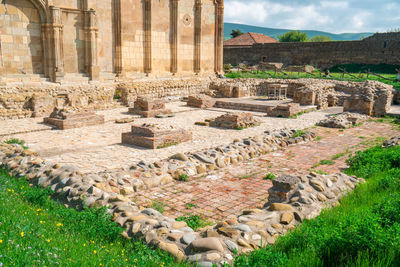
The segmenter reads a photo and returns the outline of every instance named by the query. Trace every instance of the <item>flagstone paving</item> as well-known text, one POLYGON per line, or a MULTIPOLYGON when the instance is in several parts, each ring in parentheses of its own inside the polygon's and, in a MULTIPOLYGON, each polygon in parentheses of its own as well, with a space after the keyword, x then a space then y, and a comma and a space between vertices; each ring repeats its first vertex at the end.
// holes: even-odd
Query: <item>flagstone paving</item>
POLYGON ((343 130, 318 127, 312 129, 318 136, 316 141, 303 144, 297 144, 282 150, 267 154, 259 158, 244 162, 205 176, 196 178, 188 182, 177 182, 138 193, 136 201, 139 205, 146 206, 155 201, 165 204, 165 214, 175 217, 191 214, 198 215, 211 221, 216 221, 239 214, 243 209, 263 206, 268 198, 268 190, 272 185, 271 181, 263 179, 268 173, 278 174, 307 174, 312 170, 321 172, 332 173, 343 171, 346 167, 345 161, 351 153, 365 149, 378 143, 384 138, 388 138, 400 133, 392 125, 374 122, 366 122, 361 126, 343 130), (317 165, 322 160, 332 160, 331 165, 317 165))

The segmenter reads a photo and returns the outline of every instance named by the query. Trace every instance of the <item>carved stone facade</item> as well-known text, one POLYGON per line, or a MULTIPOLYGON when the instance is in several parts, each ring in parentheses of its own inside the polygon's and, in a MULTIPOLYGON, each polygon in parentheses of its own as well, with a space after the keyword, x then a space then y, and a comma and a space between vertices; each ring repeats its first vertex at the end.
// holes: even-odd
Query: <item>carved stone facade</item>
POLYGON ((109 80, 116 76, 132 78, 150 76, 156 77, 206 75, 222 72, 223 26, 223 0, 42 0, 2 0, 0 4, 0 77, 4 79, 22 76, 30 76, 57 82, 69 79, 77 81, 81 78, 88 80, 109 80))

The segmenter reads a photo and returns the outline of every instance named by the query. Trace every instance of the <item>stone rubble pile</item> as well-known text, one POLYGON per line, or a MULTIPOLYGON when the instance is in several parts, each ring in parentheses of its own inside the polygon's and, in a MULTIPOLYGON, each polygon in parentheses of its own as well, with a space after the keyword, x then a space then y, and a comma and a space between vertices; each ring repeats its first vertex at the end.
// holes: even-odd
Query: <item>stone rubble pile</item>
POLYGON ((319 126, 331 128, 338 128, 343 129, 348 128, 363 122, 369 119, 369 116, 363 114, 357 113, 355 113, 345 112, 335 116, 332 116, 318 123, 319 126))
MULTIPOLYGON (((106 187, 100 178, 93 175, 82 175, 78 169, 72 166, 62 166, 44 161, 31 150, 24 150, 20 145, 0 144, 0 162, 14 177, 27 179, 31 185, 48 188, 54 192, 53 196, 67 206, 77 208, 99 206, 106 206, 114 216, 114 220, 126 230, 122 234, 128 238, 135 236, 141 236, 149 245, 155 245, 173 255, 178 261, 187 260, 191 262, 198 262, 200 266, 212 266, 213 263, 219 265, 232 262, 235 252, 246 253, 269 244, 274 244, 276 238, 288 232, 304 220, 316 217, 320 212, 322 208, 339 205, 338 201, 343 194, 355 188, 357 184, 364 180, 343 174, 321 175, 313 173, 300 177, 283 175, 274 180, 273 185, 269 192, 270 196, 265 208, 244 210, 242 214, 234 218, 224 220, 213 226, 208 226, 195 231, 184 222, 168 218, 152 208, 142 209, 136 206, 132 199, 117 192, 108 192, 106 187)), ((253 141, 249 139, 239 143, 244 147, 253 141)), ((117 183, 130 182, 123 178, 117 183)))
POLYGON ((382 146, 385 147, 391 147, 400 145, 400 136, 395 136, 388 140, 386 140, 382 146))

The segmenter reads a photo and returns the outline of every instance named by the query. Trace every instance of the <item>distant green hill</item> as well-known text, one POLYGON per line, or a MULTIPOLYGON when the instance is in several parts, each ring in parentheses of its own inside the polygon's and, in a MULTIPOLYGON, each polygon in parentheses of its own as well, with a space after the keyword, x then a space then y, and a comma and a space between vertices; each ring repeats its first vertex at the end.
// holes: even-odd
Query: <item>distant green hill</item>
MULTIPOLYGON (((240 24, 228 23, 224 23, 224 39, 226 40, 231 38, 230 34, 234 29, 238 29, 244 33, 249 32, 261 33, 267 35, 276 39, 281 35, 291 30, 289 29, 281 29, 267 28, 255 26, 240 24)), ((335 34, 327 32, 318 31, 310 30, 300 30, 306 33, 310 38, 314 36, 321 35, 326 35, 332 38, 332 40, 339 41, 359 40, 366 37, 373 35, 373 33, 349 33, 335 34)))

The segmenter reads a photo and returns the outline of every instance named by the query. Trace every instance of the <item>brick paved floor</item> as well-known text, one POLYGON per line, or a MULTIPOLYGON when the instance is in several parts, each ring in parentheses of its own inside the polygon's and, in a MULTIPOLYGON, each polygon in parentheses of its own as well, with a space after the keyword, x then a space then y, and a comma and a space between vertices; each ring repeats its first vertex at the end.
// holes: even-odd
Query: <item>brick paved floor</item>
POLYGON ((383 137, 387 138, 399 133, 391 125, 373 122, 367 122, 361 126, 344 130, 316 127, 315 131, 319 140, 304 144, 297 144, 289 147, 284 150, 277 151, 249 161, 240 163, 236 165, 206 176, 196 178, 188 182, 178 182, 139 193, 136 202, 140 205, 146 206, 154 200, 166 204, 165 214, 175 217, 190 214, 197 214, 211 221, 217 221, 230 216, 238 215, 245 208, 263 207, 268 197, 268 190, 272 184, 271 181, 262 179, 268 172, 277 175, 284 173, 307 174, 311 169, 330 173, 339 172, 346 168, 345 161, 352 152, 363 150, 373 145, 383 137), (335 164, 315 166, 322 160, 329 160, 342 153, 346 155, 332 161, 335 164))

